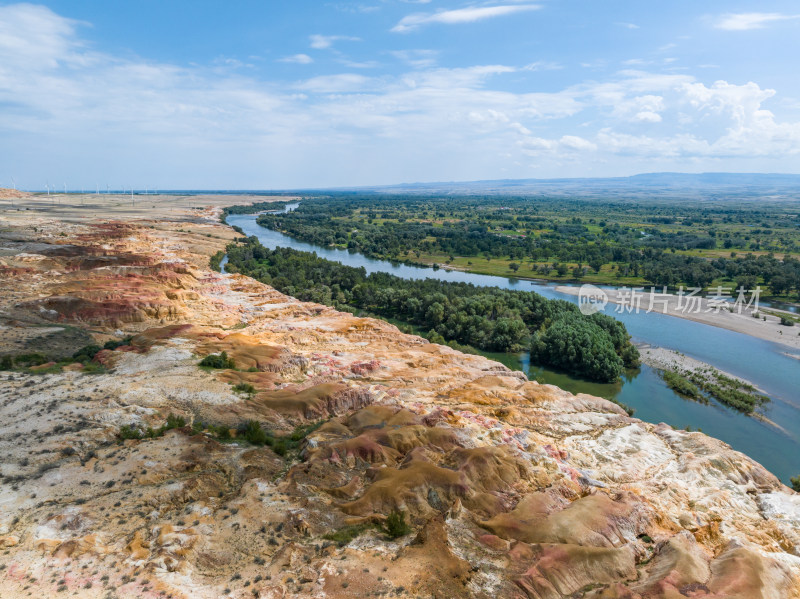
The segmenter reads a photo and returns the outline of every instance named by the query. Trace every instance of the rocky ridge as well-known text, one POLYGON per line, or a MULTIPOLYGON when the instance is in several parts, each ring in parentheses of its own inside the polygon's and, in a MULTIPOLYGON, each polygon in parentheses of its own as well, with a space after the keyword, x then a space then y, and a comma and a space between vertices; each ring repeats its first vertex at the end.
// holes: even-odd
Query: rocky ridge
POLYGON ((166 221, 75 224, 42 218, 34 231, 12 226, 0 241, 0 355, 36 351, 61 355, 88 343, 131 337, 124 345, 95 355, 102 372, 89 375, 76 364, 50 374, 0 372, 0 588, 2 597, 56 596, 103 597, 474 597, 555 598, 800 597, 800 498, 757 463, 706 435, 641 422, 608 401, 535 383, 495 362, 402 334, 390 324, 295 300, 246 277, 210 272, 207 259, 231 234, 209 209, 188 225, 166 221), (234 431, 248 420, 293 443, 288 450, 245 442, 234 431), (187 424, 151 438, 119 440, 122 426, 158 429, 171 414, 187 424), (404 513, 411 531, 394 539, 383 531, 391 513, 404 513), (236 369, 202 369, 200 358, 226 351, 236 369), (199 423, 234 432, 230 442, 199 423))

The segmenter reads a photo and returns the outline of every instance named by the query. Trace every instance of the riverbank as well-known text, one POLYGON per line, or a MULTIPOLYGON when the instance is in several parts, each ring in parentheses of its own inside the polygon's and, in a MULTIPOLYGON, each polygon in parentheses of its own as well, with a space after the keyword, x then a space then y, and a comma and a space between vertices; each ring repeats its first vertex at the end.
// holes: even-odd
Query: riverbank
MULTIPOLYGON (((416 259, 406 258, 393 260, 389 262, 417 268, 423 268, 483 276, 500 277, 513 281, 525 281, 537 284, 552 285, 557 291, 576 296, 581 285, 588 284, 614 289, 615 294, 626 293, 620 290, 634 288, 649 291, 650 286, 644 277, 625 277, 621 279, 608 273, 587 274, 580 279, 563 276, 544 275, 540 273, 523 275, 520 270, 514 271, 508 268, 509 260, 493 260, 480 257, 455 257, 451 259, 445 255, 423 254, 416 259)), ((694 318, 688 314, 684 317, 700 322, 747 334, 794 348, 800 349, 800 330, 796 331, 797 339, 785 340, 782 330, 791 328, 780 325, 782 316, 800 325, 797 313, 773 307, 765 307, 758 311, 759 316, 767 325, 776 324, 780 326, 775 331, 763 333, 758 331, 757 323, 747 322, 742 323, 728 322, 721 323, 714 319, 694 318)), ((763 298, 765 304, 785 302, 785 298, 769 298, 763 298)), ((327 246, 334 251, 347 251, 346 245, 327 246)), ((677 295, 672 294, 670 302, 677 305, 677 295)), ((752 317, 751 311, 743 312, 743 316, 752 317)), ((789 303, 788 305, 795 309, 798 305, 789 303)), ((643 306, 646 311, 647 306, 645 297, 643 306)), ((705 310, 707 301, 701 302, 705 310)), ((710 294, 714 289, 713 284, 709 289, 710 294)), ((370 258, 375 261, 382 258, 370 258)), ((615 303, 621 302, 610 298, 615 303)), ((670 314, 678 316, 683 314, 670 314)))
MULTIPOLYGON (((718 405, 687 401, 669 388, 655 369, 645 364, 640 370, 626 373, 622 382, 614 384, 592 383, 536 366, 529 369, 522 355, 522 369, 540 382, 556 385, 573 393, 612 398, 636 409, 636 416, 653 423, 663 422, 682 429, 690 426, 722 439, 734 447, 760 460, 786 480, 799 472, 795 457, 800 451, 800 412, 796 391, 800 384, 800 372, 795 361, 783 354, 791 349, 717 327, 711 327, 685 319, 668 318, 663 315, 643 312, 618 315, 635 340, 674 349, 754 382, 773 399, 766 408, 767 416, 789 429, 790 435, 776 434, 774 428, 756 419, 718 405)), ((576 301, 577 297, 558 292, 555 286, 521 280, 441 269, 437 270, 371 259, 357 252, 324 247, 299 241, 277 231, 259 226, 254 215, 230 215, 227 223, 240 227, 247 236, 255 236, 268 248, 285 247, 315 253, 319 256, 350 266, 363 267, 367 273, 384 272, 410 279, 435 279, 534 292, 549 298, 576 301)))
POLYGON ((720 370, 709 364, 676 351, 660 347, 654 347, 647 344, 638 344, 641 362, 657 370, 666 384, 672 388, 683 397, 703 403, 709 403, 709 396, 719 402, 773 426, 785 434, 789 434, 787 430, 765 416, 761 410, 770 401, 763 390, 758 388, 754 383, 731 373, 720 370))
MULTIPOLYGON (((692 297, 694 303, 691 309, 684 309, 687 299, 674 294, 661 295, 656 292, 656 302, 652 311, 709 325, 722 328, 779 344, 795 350, 800 349, 800 327, 781 325, 780 311, 770 308, 771 313, 758 312, 758 317, 754 317, 752 308, 743 307, 740 314, 737 307, 734 312, 729 311, 727 305, 723 305, 720 309, 716 309, 713 298, 692 297)), ((612 316, 631 311, 630 289, 604 289, 609 301, 615 307, 606 307, 604 312, 612 316)), ((638 292, 641 298, 638 308, 639 312, 646 312, 649 307, 649 287, 643 292, 638 292)), ((562 285, 555 287, 556 291, 567 295, 578 296, 581 288, 562 285)), ((638 310, 634 305, 633 311, 638 310)))
POLYGON ((696 372, 713 368, 719 373, 740 383, 752 386, 763 393, 755 384, 731 373, 715 368, 705 362, 696 359, 676 351, 667 348, 652 346, 648 344, 637 344, 637 348, 639 349, 641 362, 659 370, 681 371, 696 372))

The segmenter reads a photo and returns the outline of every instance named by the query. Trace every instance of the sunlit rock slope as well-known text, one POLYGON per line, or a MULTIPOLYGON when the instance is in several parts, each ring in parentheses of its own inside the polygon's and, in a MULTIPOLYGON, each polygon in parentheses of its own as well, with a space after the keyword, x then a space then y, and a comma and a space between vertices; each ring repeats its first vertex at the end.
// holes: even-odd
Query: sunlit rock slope
POLYGON ((673 598, 800 598, 800 498, 754 461, 704 434, 643 423, 608 401, 535 383, 495 362, 429 343, 378 320, 357 318, 324 306, 298 302, 246 277, 221 275, 208 269, 208 257, 232 237, 210 210, 187 221, 69 223, 39 219, 34 227, 8 221, 0 236, 0 356, 40 352, 55 360, 89 344, 122 339, 120 346, 98 352, 91 367, 41 365, 26 372, 0 372, 0 597, 280 597, 673 598), (268 445, 248 443, 237 429, 255 420, 268 435, 268 445), (236 369, 204 369, 197 365, 202 357, 225 351, 236 369), (401 513, 411 528, 392 538, 386 518, 401 513), (154 431, 152 438, 120 440, 121 428, 154 431), (169 416, 186 425, 158 432, 169 416))

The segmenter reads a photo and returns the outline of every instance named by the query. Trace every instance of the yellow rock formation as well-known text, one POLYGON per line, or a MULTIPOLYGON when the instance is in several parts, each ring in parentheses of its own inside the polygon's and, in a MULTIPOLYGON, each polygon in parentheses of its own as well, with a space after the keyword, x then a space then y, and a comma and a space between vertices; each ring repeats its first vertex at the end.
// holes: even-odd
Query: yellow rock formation
POLYGON ((210 210, 193 212, 191 225, 175 214, 148 221, 89 222, 37 216, 35 232, 28 221, 8 220, 0 237, 0 355, 41 352, 54 359, 89 343, 133 336, 125 345, 97 354, 98 373, 72 368, 0 373, 0 506, 0 597, 285 597, 668 598, 689 597, 758 599, 800 597, 800 499, 760 465, 713 438, 635 420, 613 403, 535 383, 495 362, 402 334, 390 324, 296 301, 246 277, 210 272, 207 259, 232 236, 210 210), (143 439, 118 439, 121 426, 158 429, 170 415, 183 417, 186 425, 143 439), (271 433, 271 445, 249 445, 236 430, 252 419, 271 433), (410 533, 391 539, 383 530, 393 509, 402 511, 410 527, 410 533), (201 369, 200 358, 225 350, 237 369, 201 369))

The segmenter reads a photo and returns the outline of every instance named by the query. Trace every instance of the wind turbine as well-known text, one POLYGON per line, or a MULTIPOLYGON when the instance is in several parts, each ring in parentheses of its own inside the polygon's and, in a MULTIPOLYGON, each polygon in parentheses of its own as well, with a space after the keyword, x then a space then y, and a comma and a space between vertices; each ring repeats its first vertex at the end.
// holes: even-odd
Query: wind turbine
POLYGON ((11 176, 13 190, 14 188, 15 192, 17 188, 16 187, 15 180, 13 176, 11 176))

